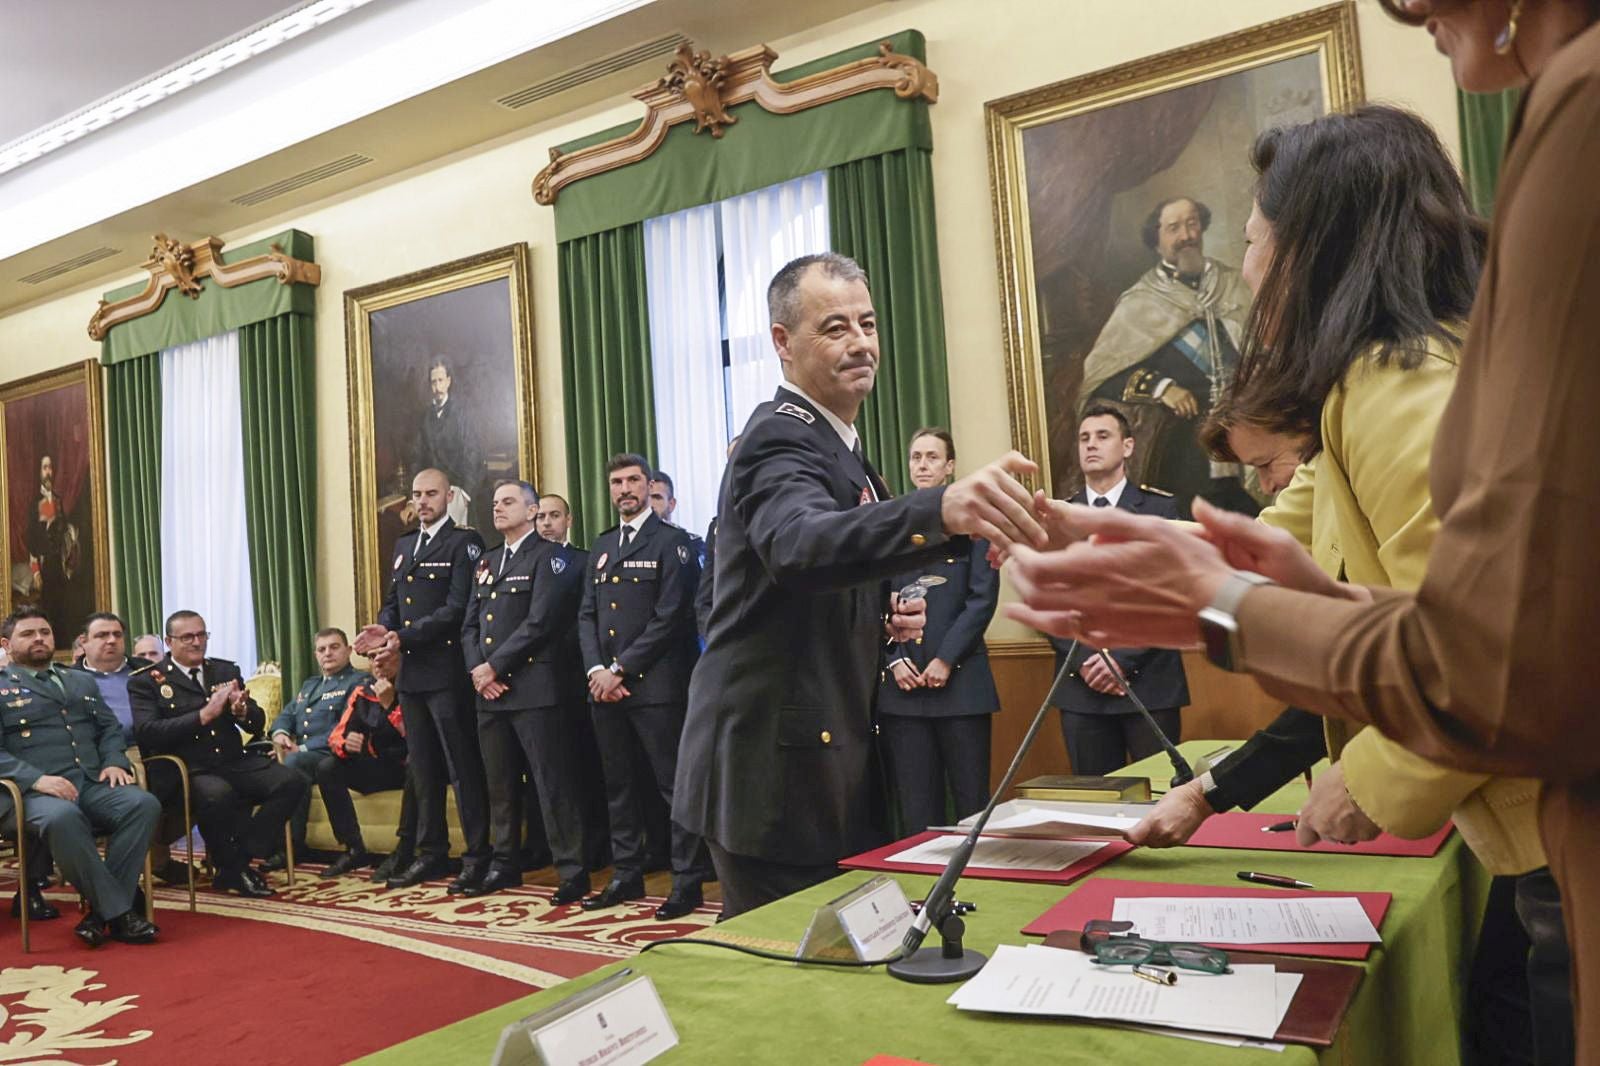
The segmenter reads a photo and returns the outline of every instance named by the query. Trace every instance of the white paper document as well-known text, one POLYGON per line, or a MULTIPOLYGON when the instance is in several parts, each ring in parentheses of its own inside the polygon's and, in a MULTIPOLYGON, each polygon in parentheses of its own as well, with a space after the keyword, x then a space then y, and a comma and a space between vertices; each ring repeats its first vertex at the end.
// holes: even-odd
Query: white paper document
MULTIPOLYGON (((979 839, 968 865, 972 868, 1049 871, 1061 871, 1106 846, 1103 842, 1064 841, 1023 838, 992 838, 985 836, 979 839)), ((929 840, 888 857, 887 861, 939 865, 946 865, 964 840, 958 836, 941 836, 929 840)))
POLYGON ((1307 898, 1288 897, 1280 898, 1165 897, 1119 898, 1114 905, 1112 919, 1132 922, 1138 935, 1150 940, 1237 944, 1381 943, 1381 937, 1356 897, 1307 898))
POLYGON ((1275 1035, 1301 978, 1297 974, 1278 974, 1271 965, 1237 965, 1230 974, 1216 975, 1180 970, 1177 983, 1168 986, 1141 979, 1127 966, 1105 967, 1094 962, 1092 956, 1076 951, 1038 946, 1018 947, 1002 944, 977 976, 962 986, 947 1002, 963 1010, 1013 1014, 1074 1017, 1234 1035, 1269 1040, 1275 1035))
MULTIPOLYGON (((1055 839, 1078 837, 1119 838, 1126 829, 1139 823, 1141 816, 1131 814, 1087 812, 1061 802, 1013 800, 997 806, 984 830, 985 834, 1055 839)), ((973 818, 961 822, 961 828, 970 828, 973 818)), ((1105 805, 1099 805, 1101 811, 1105 811, 1105 805)))

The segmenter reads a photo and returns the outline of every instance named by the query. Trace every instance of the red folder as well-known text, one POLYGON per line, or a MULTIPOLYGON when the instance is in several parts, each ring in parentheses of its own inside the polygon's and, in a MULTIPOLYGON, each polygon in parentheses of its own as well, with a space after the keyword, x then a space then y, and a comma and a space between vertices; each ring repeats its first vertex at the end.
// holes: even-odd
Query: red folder
MULTIPOLYGON (((1079 887, 1021 930, 1025 935, 1044 936, 1062 930, 1081 930, 1090 919, 1112 919, 1115 899, 1146 897, 1283 897, 1287 892, 1296 897, 1357 897, 1375 928, 1379 928, 1392 899, 1391 894, 1382 892, 1348 892, 1289 890, 1226 885, 1222 886, 1161 883, 1098 878, 1079 887)), ((1217 942, 1211 946, 1243 951, 1327 958, 1362 960, 1368 958, 1373 945, 1368 943, 1300 944, 1255 944, 1243 945, 1217 942)))
POLYGON ((1433 857, 1454 829, 1450 822, 1431 836, 1419 839, 1404 839, 1384 833, 1372 840, 1350 845, 1344 845, 1321 841, 1307 850, 1297 844, 1295 831, 1263 832, 1264 827, 1291 820, 1291 816, 1233 811, 1209 817, 1188 842, 1188 846, 1275 851, 1305 851, 1402 857, 1433 857))
MULTIPOLYGON (((1097 851, 1060 871, 1020 870, 999 869, 969 866, 963 874, 963 878, 1068 884, 1074 881, 1131 849, 1132 845, 1117 839, 1110 839, 1097 851)), ((942 865, 888 861, 887 857, 939 836, 959 836, 963 835, 925 831, 892 844, 841 860, 838 865, 844 868, 939 875, 945 870, 942 865)))

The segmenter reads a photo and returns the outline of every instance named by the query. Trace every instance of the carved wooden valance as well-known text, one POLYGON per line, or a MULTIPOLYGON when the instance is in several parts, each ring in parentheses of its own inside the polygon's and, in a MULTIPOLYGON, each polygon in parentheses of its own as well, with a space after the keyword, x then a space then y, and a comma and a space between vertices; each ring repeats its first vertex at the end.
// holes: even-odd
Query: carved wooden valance
POLYGON ((662 144, 671 126, 694 120, 696 133, 708 132, 716 139, 738 118, 728 109, 754 99, 768 113, 789 114, 876 89, 892 89, 897 97, 938 102, 938 77, 916 58, 894 52, 889 42, 881 42, 877 55, 784 83, 774 81, 769 72, 778 55, 764 44, 717 58, 686 43, 681 45, 665 76, 631 94, 647 105, 648 113, 638 127, 620 138, 564 153, 551 149, 551 162, 534 178, 533 196, 540 205, 552 205, 564 185, 646 159, 662 144))
POLYGON ((320 268, 317 264, 293 258, 274 243, 271 252, 227 264, 221 258, 223 241, 213 236, 188 246, 164 234, 157 234, 151 256, 142 266, 151 274, 144 291, 135 296, 112 303, 102 299, 88 325, 89 337, 102 341, 112 327, 151 313, 159 309, 168 292, 174 289, 194 300, 202 293, 201 279, 208 277, 226 289, 266 278, 275 278, 282 284, 304 284, 315 286, 320 283, 320 268))

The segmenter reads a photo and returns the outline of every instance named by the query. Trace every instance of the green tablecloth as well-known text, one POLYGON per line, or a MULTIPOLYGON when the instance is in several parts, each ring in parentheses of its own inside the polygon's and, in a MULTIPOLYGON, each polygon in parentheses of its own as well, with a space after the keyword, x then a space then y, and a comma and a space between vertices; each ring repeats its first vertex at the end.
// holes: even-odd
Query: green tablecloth
MULTIPOLYGON (((1384 943, 1365 964, 1366 974, 1336 1046, 1321 1054, 1294 1045, 1282 1054, 1217 1046, 1060 1020, 1035 1020, 960 1012, 944 1003, 955 985, 921 986, 895 981, 878 968, 856 971, 786 965, 713 948, 669 945, 395 1046, 360 1061, 373 1065, 487 1063, 502 1026, 561 999, 626 964, 653 978, 680 1038, 680 1046, 658 1060, 665 1063, 854 1066, 881 1052, 946 1066, 1004 1063, 1240 1063, 1304 1066, 1313 1063, 1452 1065, 1460 1062, 1457 1024, 1470 960, 1490 878, 1454 834, 1433 859, 1186 848, 1129 852, 1093 874, 1124 879, 1233 885, 1236 871, 1253 868, 1294 875, 1325 889, 1382 890, 1395 896, 1382 928, 1384 943)), ((1000 943, 1027 944, 1019 929, 1072 889, 1058 886, 968 879, 958 894, 980 908, 968 917, 967 945, 987 953, 1000 943)), ((872 874, 854 872, 720 925, 717 933, 797 943, 815 908, 872 874)), ((1306 793, 1299 780, 1265 801, 1257 810, 1293 813, 1306 793)), ((932 876, 896 875, 910 899, 920 898, 932 886, 932 876)), ((1161 757, 1139 763, 1127 771, 1163 780, 1171 773, 1161 757)), ((1215 740, 1183 744, 1190 759, 1219 745, 1215 740)))

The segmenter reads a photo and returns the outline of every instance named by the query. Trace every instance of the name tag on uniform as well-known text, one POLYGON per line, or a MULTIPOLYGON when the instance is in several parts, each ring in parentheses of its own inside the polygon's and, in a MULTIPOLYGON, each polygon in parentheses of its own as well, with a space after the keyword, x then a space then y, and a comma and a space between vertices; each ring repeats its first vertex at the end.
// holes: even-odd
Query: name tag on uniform
POLYGON ((554 1006, 504 1028, 492 1062, 497 1066, 535 1062, 548 1066, 614 1066, 647 1063, 677 1045, 679 1040, 651 979, 625 969, 554 1006), (534 1059, 526 1055, 530 1043, 534 1059))

